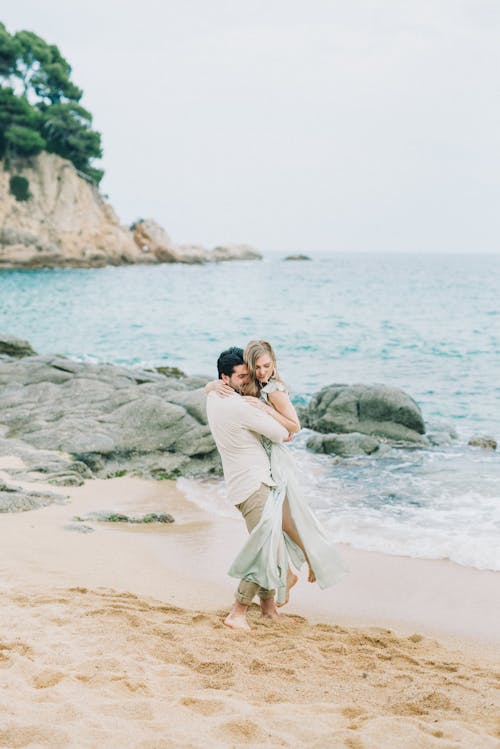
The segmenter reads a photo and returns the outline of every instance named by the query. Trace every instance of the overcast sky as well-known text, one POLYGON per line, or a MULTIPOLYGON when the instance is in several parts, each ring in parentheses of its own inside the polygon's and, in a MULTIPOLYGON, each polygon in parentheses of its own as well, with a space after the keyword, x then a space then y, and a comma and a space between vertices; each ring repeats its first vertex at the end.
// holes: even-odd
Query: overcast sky
POLYGON ((83 104, 94 114, 94 125, 103 135, 105 177, 102 186, 124 224, 143 216, 157 219, 177 242, 205 243, 246 242, 264 251, 500 252, 500 3, 496 0, 145 0, 14 0, 3 4, 0 17, 10 32, 28 28, 59 47, 73 68, 73 81, 85 90, 83 104))

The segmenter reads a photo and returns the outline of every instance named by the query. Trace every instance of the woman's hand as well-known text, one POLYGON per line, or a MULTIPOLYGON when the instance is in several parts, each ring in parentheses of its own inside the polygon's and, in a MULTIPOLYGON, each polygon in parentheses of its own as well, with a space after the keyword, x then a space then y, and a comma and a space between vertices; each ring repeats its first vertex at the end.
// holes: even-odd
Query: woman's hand
POLYGON ((211 392, 215 392, 220 397, 227 397, 235 393, 234 389, 227 385, 221 380, 215 380, 208 383, 207 384, 204 389, 207 395, 211 392))
POLYGON ((235 392, 233 388, 225 384, 222 380, 218 380, 216 384, 214 388, 213 388, 217 395, 222 398, 230 396, 234 394, 235 392))
POLYGON ((244 400, 254 407, 259 409, 265 412, 269 412, 270 408, 265 402, 258 398, 253 396, 243 396, 244 400))

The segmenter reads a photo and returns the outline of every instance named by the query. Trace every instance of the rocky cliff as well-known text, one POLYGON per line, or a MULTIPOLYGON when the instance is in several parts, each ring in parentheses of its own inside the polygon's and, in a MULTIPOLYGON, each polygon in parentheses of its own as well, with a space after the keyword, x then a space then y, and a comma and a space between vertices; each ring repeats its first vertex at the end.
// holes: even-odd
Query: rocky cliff
POLYGON ((7 167, 0 161, 0 268, 91 267, 137 263, 153 264, 167 262, 201 263, 237 259, 260 259, 260 254, 248 246, 236 245, 209 250, 196 246, 177 246, 161 226, 151 220, 137 222, 132 229, 121 225, 113 209, 94 186, 80 176, 72 163, 54 154, 42 153, 38 156, 7 167), (11 190, 12 177, 21 177, 27 180, 28 199, 18 199, 11 190))

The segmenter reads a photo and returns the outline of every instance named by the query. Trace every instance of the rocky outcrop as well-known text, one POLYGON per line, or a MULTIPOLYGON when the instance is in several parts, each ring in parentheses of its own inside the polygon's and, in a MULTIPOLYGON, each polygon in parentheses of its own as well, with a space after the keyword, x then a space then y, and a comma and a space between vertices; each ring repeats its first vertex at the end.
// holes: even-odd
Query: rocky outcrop
POLYGON ((302 425, 324 434, 357 432, 367 435, 383 437, 392 440, 416 443, 427 443, 422 436, 425 432, 423 417, 419 407, 411 397, 399 389, 381 385, 369 385, 357 384, 353 385, 333 384, 324 388, 312 398, 308 406, 300 411, 302 425))
POLYGON ((144 255, 147 255, 159 262, 178 262, 178 256, 177 249, 167 232, 156 222, 152 220, 141 220, 132 225, 133 238, 135 243, 141 250, 144 255))
POLYGON ((134 241, 149 258, 157 262, 171 263, 204 264, 210 262, 221 262, 235 260, 255 260, 262 259, 261 254, 248 245, 236 245, 218 246, 211 250, 205 248, 199 245, 184 244, 180 245, 175 245, 165 230, 152 219, 138 221, 133 225, 134 241))
POLYGON ((262 259, 262 255, 249 245, 243 244, 230 244, 232 245, 216 246, 210 253, 210 261, 219 262, 234 260, 255 260, 262 259))
POLYGON ((29 467, 28 472, 42 473, 51 483, 59 485, 78 483, 93 475, 104 477, 122 474, 126 472, 157 478, 206 475, 220 470, 219 458, 207 424, 202 386, 209 378, 167 377, 158 373, 110 365, 81 363, 59 356, 32 356, 24 358, 0 360, 0 420, 5 432, 0 440, 0 454, 17 454, 29 467))
POLYGON ((105 202, 96 189, 87 181, 80 177, 75 168, 70 162, 54 154, 43 153, 32 159, 23 161, 9 172, 0 166, 0 267, 21 267, 38 268, 52 266, 69 266, 82 267, 141 262, 142 252, 136 244, 130 231, 121 225, 111 206, 105 202), (9 182, 13 173, 28 179, 30 198, 20 202, 10 193, 9 182))
POLYGON ((311 259, 310 257, 304 254, 292 254, 284 258, 285 261, 310 261, 311 259))
POLYGON ((112 207, 92 184, 77 171, 72 163, 56 155, 43 152, 36 157, 12 163, 7 171, 4 163, 0 162, 0 268, 95 267, 136 263, 149 264, 169 262, 196 263, 238 259, 261 259, 260 253, 245 246, 228 246, 211 250, 176 246, 162 227, 152 220, 138 221, 131 229, 121 225, 112 207), (19 200, 10 192, 10 181, 13 176, 22 177, 28 181, 29 197, 25 200, 19 200))

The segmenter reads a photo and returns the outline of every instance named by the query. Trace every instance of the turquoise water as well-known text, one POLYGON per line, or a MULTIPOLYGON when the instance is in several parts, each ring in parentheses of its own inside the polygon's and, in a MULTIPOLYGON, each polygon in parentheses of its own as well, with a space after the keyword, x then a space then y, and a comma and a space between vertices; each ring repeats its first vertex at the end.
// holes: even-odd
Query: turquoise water
POLYGON ((191 373, 215 374, 215 361, 220 350, 229 345, 243 345, 252 337, 267 337, 277 349, 281 371, 297 401, 304 402, 321 387, 332 382, 381 382, 403 388, 419 402, 429 430, 455 429, 458 438, 450 445, 428 450, 390 450, 380 457, 340 462, 307 454, 299 437, 295 450, 314 505, 330 524, 338 539, 361 547, 420 556, 444 556, 472 566, 500 569, 500 456, 467 447, 467 438, 475 432, 500 438, 500 256, 317 255, 312 262, 285 262, 271 254, 262 262, 227 263, 205 266, 140 266, 84 270, 0 271, 0 330, 29 340, 37 351, 129 364, 176 365, 191 373))

